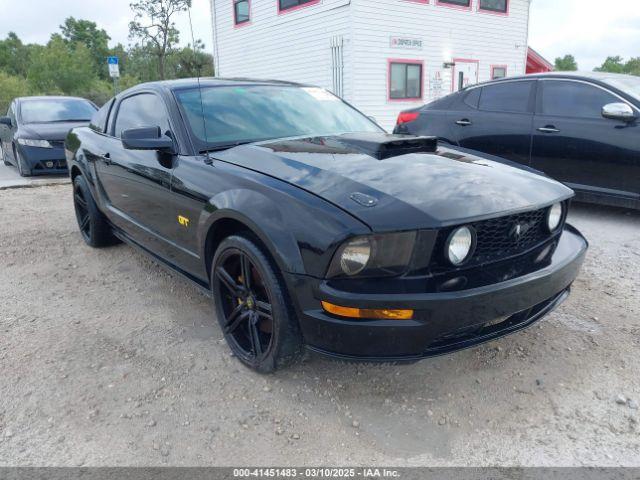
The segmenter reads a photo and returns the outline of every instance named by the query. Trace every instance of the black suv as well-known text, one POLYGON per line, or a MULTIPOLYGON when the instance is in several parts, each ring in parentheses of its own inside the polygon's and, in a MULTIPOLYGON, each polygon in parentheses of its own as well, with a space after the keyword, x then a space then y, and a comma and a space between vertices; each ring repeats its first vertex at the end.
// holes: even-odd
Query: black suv
POLYGON ((574 189, 581 200, 640 209, 640 77, 603 73, 569 73, 563 72, 509 78, 473 86, 416 109, 400 113, 395 132, 438 136, 443 141, 465 148, 476 150, 514 161, 544 172, 574 189))

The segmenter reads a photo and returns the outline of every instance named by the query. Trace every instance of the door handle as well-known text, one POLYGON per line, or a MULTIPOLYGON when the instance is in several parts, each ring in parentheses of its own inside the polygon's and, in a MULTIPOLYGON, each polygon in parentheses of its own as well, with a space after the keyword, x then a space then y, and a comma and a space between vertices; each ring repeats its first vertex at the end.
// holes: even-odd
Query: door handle
POLYGON ((104 155, 100 156, 100 157, 106 165, 111 165, 112 163, 111 157, 110 153, 105 153, 104 155))
POLYGON ((543 127, 536 129, 540 132, 545 133, 556 133, 560 132, 560 130, 552 126, 545 126, 547 127, 543 127))
POLYGON ((462 119, 455 122, 455 123, 460 126, 468 126, 472 125, 472 122, 470 120, 466 119, 462 119))

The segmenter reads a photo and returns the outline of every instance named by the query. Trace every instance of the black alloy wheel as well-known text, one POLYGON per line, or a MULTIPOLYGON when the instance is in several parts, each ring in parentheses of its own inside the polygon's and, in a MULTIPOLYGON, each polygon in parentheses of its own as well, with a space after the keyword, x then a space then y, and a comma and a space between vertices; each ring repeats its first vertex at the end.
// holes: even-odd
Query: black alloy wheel
POLYGON ((255 243, 245 237, 233 236, 223 241, 215 255, 212 268, 212 285, 216 303, 217 316, 225 338, 233 352, 244 364, 262 373, 271 372, 299 357, 301 346, 301 342, 296 323, 293 319, 286 301, 282 282, 278 277, 272 263, 255 243))
POLYGON ((99 210, 92 196, 91 191, 82 175, 77 175, 73 181, 73 200, 76 217, 81 235, 86 244, 92 247, 97 248, 112 245, 119 242, 112 233, 111 228, 103 214, 99 210))
POLYGON ((89 243, 91 238, 91 219, 87 201, 79 184, 77 182, 74 186, 74 204, 76 216, 79 228, 85 242, 89 243))

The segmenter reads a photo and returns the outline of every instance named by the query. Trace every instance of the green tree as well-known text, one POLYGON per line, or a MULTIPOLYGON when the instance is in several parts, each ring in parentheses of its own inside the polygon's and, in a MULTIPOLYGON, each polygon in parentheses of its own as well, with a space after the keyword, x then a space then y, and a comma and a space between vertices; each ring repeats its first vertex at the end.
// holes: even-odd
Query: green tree
POLYGON ((11 102, 14 98, 28 95, 29 93, 28 87, 26 81, 22 78, 2 72, 0 72, 0 115, 4 115, 6 113, 11 102))
POLYGON ((625 73, 633 75, 640 76, 640 57, 635 57, 626 62, 624 69, 625 73))
POLYGON ((578 71, 578 66, 574 56, 568 54, 563 57, 559 57, 555 59, 555 71, 578 71))
POLYGON ((60 27, 64 40, 72 47, 79 44, 85 45, 92 57, 94 67, 99 74, 101 78, 108 79, 108 72, 106 62, 106 57, 110 54, 108 42, 112 39, 104 29, 99 29, 96 23, 88 20, 76 19, 73 17, 68 17, 60 27))
POLYGON ((75 94, 88 91, 97 79, 98 75, 93 65, 91 53, 85 45, 81 43, 70 45, 59 35, 54 34, 46 47, 42 47, 33 53, 28 73, 28 81, 35 91, 45 94, 75 94))
POLYGON ((156 60, 158 75, 160 79, 166 79, 166 63, 167 57, 179 41, 179 32, 173 20, 176 14, 186 11, 191 5, 191 0, 140 0, 130 5, 134 13, 134 20, 129 24, 130 38, 140 40, 142 47, 149 50, 156 60))
POLYGON ((11 75, 25 76, 28 68, 29 59, 28 59, 31 48, 23 44, 22 42, 14 32, 10 32, 5 40, 0 40, 0 70, 1 70, 11 75))
POLYGON ((168 57, 168 69, 172 78, 190 78, 200 76, 205 77, 214 75, 213 62, 213 57, 203 51, 204 46, 201 40, 196 40, 196 47, 195 49, 190 45, 181 49, 177 50, 168 57))
POLYGON ((603 66, 595 68, 595 71, 603 72, 616 73, 625 73, 625 66, 623 62, 623 58, 620 56, 609 56, 602 65, 603 66))

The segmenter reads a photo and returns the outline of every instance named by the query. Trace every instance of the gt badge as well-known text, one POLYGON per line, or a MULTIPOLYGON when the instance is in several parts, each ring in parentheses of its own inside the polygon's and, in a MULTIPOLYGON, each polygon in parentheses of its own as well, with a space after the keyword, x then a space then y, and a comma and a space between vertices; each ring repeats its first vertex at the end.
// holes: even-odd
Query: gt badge
POLYGON ((181 215, 179 215, 178 218, 178 223, 182 226, 186 228, 188 228, 190 223, 190 219, 181 215))

